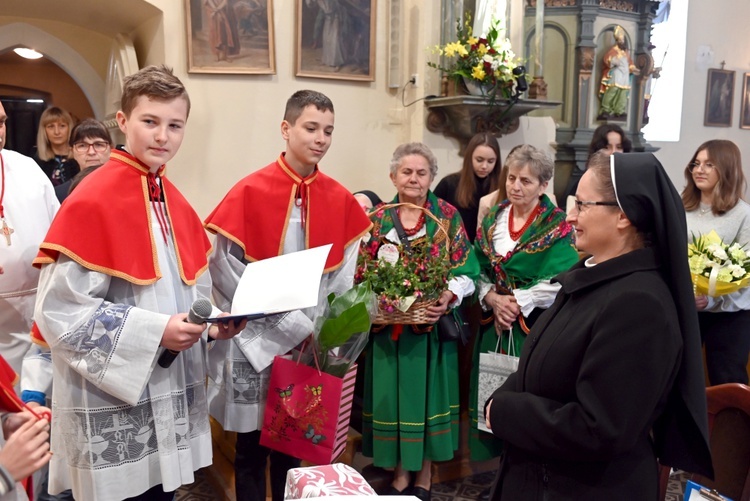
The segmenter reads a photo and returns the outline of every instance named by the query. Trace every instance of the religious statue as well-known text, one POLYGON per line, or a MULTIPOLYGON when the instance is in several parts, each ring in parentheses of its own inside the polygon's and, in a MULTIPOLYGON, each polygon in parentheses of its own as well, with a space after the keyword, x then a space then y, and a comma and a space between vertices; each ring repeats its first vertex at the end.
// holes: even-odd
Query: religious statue
POLYGON ((627 49, 624 30, 618 25, 614 31, 615 44, 604 54, 602 61, 602 75, 599 93, 601 102, 598 120, 605 120, 610 119, 625 121, 627 117, 626 111, 630 87, 630 74, 640 74, 631 58, 627 49))

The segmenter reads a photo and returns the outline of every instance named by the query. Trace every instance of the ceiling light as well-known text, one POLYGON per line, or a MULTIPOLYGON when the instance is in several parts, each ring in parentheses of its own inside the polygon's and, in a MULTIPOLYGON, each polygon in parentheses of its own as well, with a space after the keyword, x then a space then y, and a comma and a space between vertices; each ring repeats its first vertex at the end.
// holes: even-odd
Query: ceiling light
POLYGON ((44 103, 44 100, 42 99, 31 98, 26 100, 27 103, 44 103))
POLYGON ((38 59, 43 57, 44 55, 32 49, 20 47, 13 49, 15 53, 20 56, 27 59, 38 59))

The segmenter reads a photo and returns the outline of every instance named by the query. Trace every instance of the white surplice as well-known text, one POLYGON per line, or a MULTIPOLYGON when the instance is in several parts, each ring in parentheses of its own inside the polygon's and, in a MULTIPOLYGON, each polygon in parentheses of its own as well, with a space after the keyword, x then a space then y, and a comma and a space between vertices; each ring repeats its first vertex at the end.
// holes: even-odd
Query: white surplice
POLYGON ((39 271, 31 265, 59 207, 52 184, 34 160, 14 151, 3 149, 1 153, 4 169, 4 194, 2 202, 6 223, 13 231, 10 235, 11 245, 7 246, 6 237, 0 233, 0 266, 4 271, 0 278, 0 352, 17 373, 21 374, 22 361, 31 344, 29 333, 31 326, 39 271))
POLYGON ((180 353, 169 368, 158 367, 157 360, 163 350, 159 344, 170 315, 187 311, 198 297, 209 297, 211 285, 209 273, 202 273, 196 286, 187 286, 180 278, 173 241, 166 247, 152 207, 151 222, 162 278, 152 285, 136 285, 121 279, 86 269, 62 254, 55 263, 44 266, 41 273, 35 319, 51 348, 54 374, 51 445, 54 454, 50 466, 49 492, 55 494, 71 487, 76 500, 115 500, 135 496, 158 484, 170 491, 194 481, 193 471, 212 463, 212 448, 205 387, 206 338, 180 353))
MULTIPOLYGON (((210 413, 227 431, 246 432, 261 429, 273 357, 285 354, 300 343, 313 332, 313 320, 324 311, 328 295, 332 292, 339 294, 353 287, 360 238, 346 248, 342 265, 337 270, 323 275, 320 286, 318 306, 249 322, 245 330, 230 340, 216 342, 209 354, 209 372, 208 389, 210 413)), ((246 265, 242 249, 219 233, 209 264, 214 288, 214 300, 221 311, 230 311, 233 296, 246 265)), ((294 204, 284 240, 283 254, 305 250, 305 236, 300 224, 300 209, 294 204)))

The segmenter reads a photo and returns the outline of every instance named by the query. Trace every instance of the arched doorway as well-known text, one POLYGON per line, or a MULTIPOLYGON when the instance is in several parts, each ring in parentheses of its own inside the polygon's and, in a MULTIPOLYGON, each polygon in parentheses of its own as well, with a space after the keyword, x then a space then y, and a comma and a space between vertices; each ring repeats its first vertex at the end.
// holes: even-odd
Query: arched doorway
MULTIPOLYGON (((103 121, 116 110, 117 103, 107 101, 118 101, 122 78, 139 68, 135 46, 139 37, 146 40, 139 45, 153 57, 154 48, 164 47, 162 43, 156 43, 162 35, 162 11, 154 5, 158 0, 130 0, 126 2, 104 3, 97 0, 82 0, 72 3, 53 0, 37 0, 30 2, 23 0, 3 0, 3 19, 0 23, 0 74, 4 75, 0 88, 0 99, 24 101, 19 98, 36 97, 42 99, 44 105, 55 105, 65 108, 78 118, 94 117, 103 121), (44 59, 31 61, 16 59, 11 49, 20 46, 32 48, 45 55, 44 59)), ((22 119, 12 120, 19 126, 31 128, 30 109, 24 109, 22 119)), ((18 104, 20 108, 28 108, 33 105, 18 104)))

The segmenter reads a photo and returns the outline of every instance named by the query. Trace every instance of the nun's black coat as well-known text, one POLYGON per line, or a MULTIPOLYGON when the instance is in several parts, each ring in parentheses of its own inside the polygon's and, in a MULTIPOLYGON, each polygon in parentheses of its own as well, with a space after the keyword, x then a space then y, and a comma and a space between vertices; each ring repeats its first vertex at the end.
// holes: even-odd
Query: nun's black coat
POLYGON ((652 427, 667 405, 681 363, 683 340, 673 297, 660 271, 655 251, 647 248, 627 253, 587 269, 581 262, 556 278, 563 286, 555 302, 536 322, 523 348, 519 369, 492 395, 491 424, 494 433, 506 441, 506 448, 493 495, 493 501, 552 500, 657 500, 658 470, 651 434, 652 427))

